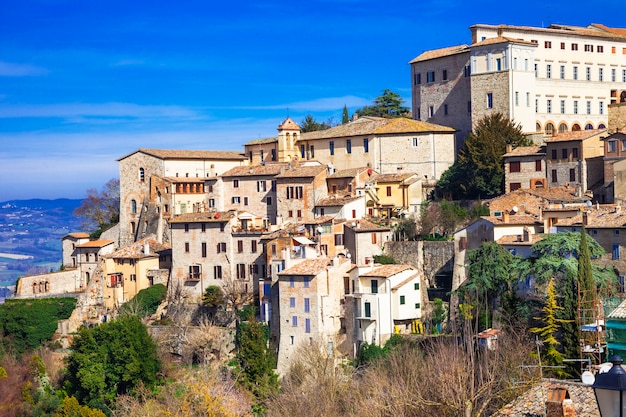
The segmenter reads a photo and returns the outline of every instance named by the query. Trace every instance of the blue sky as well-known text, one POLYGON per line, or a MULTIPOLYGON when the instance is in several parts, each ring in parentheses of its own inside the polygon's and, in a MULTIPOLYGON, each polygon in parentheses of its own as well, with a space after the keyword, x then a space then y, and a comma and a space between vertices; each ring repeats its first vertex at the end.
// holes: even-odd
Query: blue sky
POLYGON ((288 115, 299 123, 309 112, 319 121, 340 120, 344 103, 350 112, 369 103, 387 87, 402 95, 410 106, 410 70, 408 62, 425 50, 471 42, 469 26, 479 23, 542 26, 557 23, 585 26, 592 23, 625 28, 623 0, 589 1, 527 1, 523 2, 438 0, 398 0, 394 2, 345 0, 186 1, 50 0, 0 0, 0 201, 30 198, 83 198, 88 187, 100 189, 108 179, 119 176, 116 159, 139 148, 242 150, 243 142, 275 135, 277 125, 288 115))

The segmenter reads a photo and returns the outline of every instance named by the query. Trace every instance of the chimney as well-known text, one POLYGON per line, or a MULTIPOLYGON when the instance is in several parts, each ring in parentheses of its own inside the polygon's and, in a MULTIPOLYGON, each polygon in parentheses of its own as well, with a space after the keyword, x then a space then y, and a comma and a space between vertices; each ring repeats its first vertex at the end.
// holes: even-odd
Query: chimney
POLYGON ((546 417, 576 417, 576 412, 573 403, 566 388, 562 386, 549 386, 546 401, 546 417))
POLYGON ((588 214, 587 212, 583 212, 582 215, 582 222, 584 226, 587 226, 588 224, 588 214))
POLYGON ((145 242, 144 245, 144 254, 146 255, 150 255, 150 247, 148 242, 145 242))
POLYGON ((506 153, 508 153, 512 152, 513 148, 511 144, 507 144, 506 147, 506 153))
POLYGON ((509 223, 509 212, 505 210, 505 211, 502 212, 502 221, 505 223, 509 223))

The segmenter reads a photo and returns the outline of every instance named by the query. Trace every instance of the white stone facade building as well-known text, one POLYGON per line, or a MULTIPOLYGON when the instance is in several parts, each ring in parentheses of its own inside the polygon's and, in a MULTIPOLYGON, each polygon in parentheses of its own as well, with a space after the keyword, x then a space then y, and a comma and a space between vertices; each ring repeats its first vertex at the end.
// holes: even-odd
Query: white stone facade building
POLYGON ((520 125, 524 132, 544 132, 548 134, 588 129, 602 129, 607 127, 608 104, 626 101, 626 30, 595 24, 584 27, 553 25, 543 28, 520 26, 478 24, 471 27, 472 43, 424 52, 411 61, 413 118, 456 128, 464 139, 478 120, 493 112, 500 112, 520 125))

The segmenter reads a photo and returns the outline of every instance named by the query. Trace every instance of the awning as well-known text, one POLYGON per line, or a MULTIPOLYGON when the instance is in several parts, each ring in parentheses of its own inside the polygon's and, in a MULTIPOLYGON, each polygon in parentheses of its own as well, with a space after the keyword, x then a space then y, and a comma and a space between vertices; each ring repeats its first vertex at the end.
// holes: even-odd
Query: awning
POLYGON ((297 242, 302 245, 313 245, 316 243, 303 236, 294 236, 293 239, 297 242))

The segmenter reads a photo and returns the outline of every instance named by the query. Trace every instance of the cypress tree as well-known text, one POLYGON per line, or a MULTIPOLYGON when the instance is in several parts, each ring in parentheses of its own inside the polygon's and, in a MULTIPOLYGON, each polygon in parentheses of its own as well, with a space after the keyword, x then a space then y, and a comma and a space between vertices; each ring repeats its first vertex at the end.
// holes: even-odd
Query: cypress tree
POLYGON ((349 116, 347 108, 348 107, 344 104, 343 112, 342 117, 342 124, 345 124, 349 122, 349 116))

